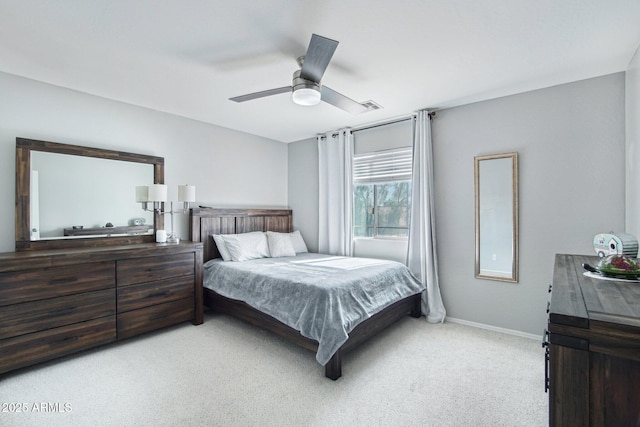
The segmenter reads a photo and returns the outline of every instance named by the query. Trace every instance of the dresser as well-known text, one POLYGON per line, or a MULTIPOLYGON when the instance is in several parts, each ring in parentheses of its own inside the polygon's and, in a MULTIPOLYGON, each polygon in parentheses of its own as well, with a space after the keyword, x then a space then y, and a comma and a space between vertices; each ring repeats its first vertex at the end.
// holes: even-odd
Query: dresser
POLYGON ((9 371, 186 321, 190 321, 195 325, 203 323, 202 260, 203 247, 201 243, 183 242, 179 244, 163 244, 149 243, 111 247, 7 253, 0 254, 0 374, 9 371))
POLYGON ((583 262, 594 265, 598 262, 598 257, 558 254, 555 259, 553 282, 550 288, 551 296, 549 307, 548 332, 543 344, 547 346, 546 382, 549 394, 549 426, 640 426, 640 283, 605 280, 584 276, 583 262))

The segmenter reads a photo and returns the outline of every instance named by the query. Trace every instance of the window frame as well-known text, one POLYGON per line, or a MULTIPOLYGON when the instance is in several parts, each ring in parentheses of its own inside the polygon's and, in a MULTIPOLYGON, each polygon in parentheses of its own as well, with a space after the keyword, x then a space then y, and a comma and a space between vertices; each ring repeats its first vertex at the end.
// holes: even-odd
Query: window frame
MULTIPOLYGON (((394 240, 408 240, 408 237, 410 225, 406 227, 381 227, 385 229, 400 229, 407 230, 407 236, 382 236, 378 234, 379 212, 379 207, 377 203, 378 194, 377 187, 380 185, 390 184, 381 182, 369 184, 373 186, 373 233, 372 237, 364 236, 353 237, 356 238, 371 239, 394 240)), ((409 183, 410 186, 409 191, 411 191, 413 183, 412 180, 403 180, 401 181, 393 181, 393 183, 409 183)), ((409 202, 407 206, 410 210, 411 204, 411 193, 409 195, 409 202)), ((410 211, 409 213, 409 222, 410 220, 410 211)))
MULTIPOLYGON (((409 183, 409 191, 407 208, 410 222, 411 191, 413 186, 412 177, 412 147, 405 146, 390 149, 366 152, 355 155, 352 177, 352 196, 355 204, 356 189, 360 186, 371 186, 373 193, 372 208, 367 207, 367 215, 369 215, 369 209, 372 209, 373 221, 371 236, 352 236, 355 239, 407 240, 410 226, 404 227, 379 227, 379 213, 382 206, 378 206, 379 198, 379 187, 383 185, 402 183, 409 183), (406 236, 386 236, 379 233, 379 228, 406 230, 406 236)), ((352 220, 353 229, 356 230, 356 212, 354 208, 352 220)), ((366 223, 363 230, 370 229, 366 223)))

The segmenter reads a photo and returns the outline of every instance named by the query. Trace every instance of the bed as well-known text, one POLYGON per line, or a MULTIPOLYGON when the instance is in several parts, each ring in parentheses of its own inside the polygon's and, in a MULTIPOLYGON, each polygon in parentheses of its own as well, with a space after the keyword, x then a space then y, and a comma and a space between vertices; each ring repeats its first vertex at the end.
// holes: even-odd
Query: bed
MULTIPOLYGON (((221 255, 212 235, 239 235, 244 233, 269 232, 270 238, 293 232, 292 210, 268 209, 231 209, 193 208, 190 212, 190 232, 191 240, 204 243, 204 304, 215 312, 227 314, 274 333, 298 345, 315 352, 317 361, 325 367, 325 376, 335 381, 342 375, 342 356, 372 336, 405 316, 420 317, 420 301, 424 287, 411 276, 399 291, 385 292, 394 295, 382 297, 373 291, 365 296, 365 303, 359 303, 354 315, 344 308, 327 317, 335 319, 327 324, 305 317, 307 312, 318 313, 318 308, 300 304, 287 312, 277 303, 295 293, 305 279, 297 276, 287 284, 285 279, 270 288, 277 290, 279 294, 268 293, 272 298, 265 298, 265 291, 256 297, 262 301, 256 302, 246 289, 239 289, 243 282, 249 284, 248 288, 257 289, 266 282, 265 275, 278 276, 280 271, 305 270, 318 277, 327 274, 337 276, 330 271, 337 266, 346 273, 353 270, 370 272, 377 282, 381 280, 382 262, 371 260, 345 259, 314 254, 300 253, 293 257, 254 259, 244 262, 224 262, 219 259, 221 255), (375 307, 377 298, 383 303, 383 307, 375 307)), ((393 274, 410 275, 403 267, 393 274)), ((347 305, 343 302, 333 303, 326 306, 347 305)), ((307 284, 312 288, 320 288, 311 281, 307 284)), ((357 281, 364 287, 363 280, 361 276, 357 281)), ((283 274, 280 280, 289 277, 283 274)))

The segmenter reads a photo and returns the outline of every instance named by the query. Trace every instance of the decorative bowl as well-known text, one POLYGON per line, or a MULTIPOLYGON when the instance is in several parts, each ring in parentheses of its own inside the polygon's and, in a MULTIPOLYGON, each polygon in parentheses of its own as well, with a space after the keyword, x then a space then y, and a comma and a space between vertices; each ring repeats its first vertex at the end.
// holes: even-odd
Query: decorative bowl
POLYGON ((611 277, 627 279, 637 279, 640 275, 640 264, 638 259, 622 255, 615 254, 604 257, 593 267, 588 264, 583 264, 583 266, 586 270, 598 273, 606 277, 611 277))

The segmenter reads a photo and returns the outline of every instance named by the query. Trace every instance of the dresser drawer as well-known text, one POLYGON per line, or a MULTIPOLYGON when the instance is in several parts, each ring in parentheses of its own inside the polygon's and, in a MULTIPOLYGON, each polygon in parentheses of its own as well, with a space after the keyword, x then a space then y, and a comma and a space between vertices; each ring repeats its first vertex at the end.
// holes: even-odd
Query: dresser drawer
POLYGON ((184 276, 186 277, 171 278, 160 281, 129 286, 118 288, 117 293, 117 307, 118 313, 121 313, 149 306, 187 298, 192 298, 194 293, 194 276, 184 276))
POLYGON ((39 300, 61 296, 115 287, 115 262, 101 262, 28 270, 0 273, 0 306, 39 300))
POLYGON ((118 339, 122 339, 150 331, 193 319, 194 315, 194 301, 193 297, 127 312, 117 315, 118 339))
POLYGON ((114 341, 116 337, 116 321, 115 316, 107 317, 84 322, 0 341, 0 373, 41 362, 114 341))
POLYGON ((58 327, 116 314, 115 288, 43 300, 0 307, 0 339, 6 338, 58 327))
POLYGON ((195 274, 195 253, 188 253, 164 256, 137 258, 122 260, 117 261, 117 286, 123 286, 154 281, 172 277, 177 277, 195 274))

